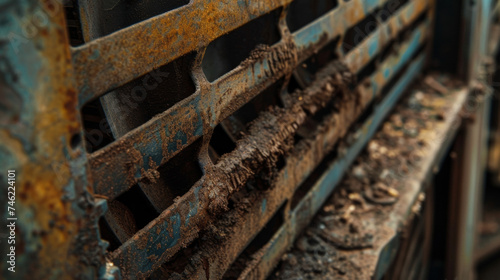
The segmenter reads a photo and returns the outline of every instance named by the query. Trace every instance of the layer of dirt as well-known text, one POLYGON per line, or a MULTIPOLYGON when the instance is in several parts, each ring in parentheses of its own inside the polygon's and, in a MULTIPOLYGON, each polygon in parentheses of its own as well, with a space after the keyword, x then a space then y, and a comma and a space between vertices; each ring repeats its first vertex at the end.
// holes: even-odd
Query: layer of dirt
MULTIPOLYGON (((431 139, 439 136, 435 125, 445 121, 444 109, 447 108, 446 99, 450 89, 458 88, 460 84, 445 77, 432 75, 415 83, 410 95, 401 102, 368 144, 366 148, 357 159, 333 194, 305 232, 296 242, 294 246, 283 258, 275 272, 271 275, 269 279, 370 279, 374 271, 374 252, 373 247, 377 245, 377 241, 385 240, 393 236, 395 232, 388 227, 376 226, 386 223, 401 195, 405 188, 405 182, 410 175, 417 170, 431 139)), ((419 208, 413 209, 417 213, 419 208)))
MULTIPOLYGON (((305 90, 298 90, 291 94, 283 108, 276 106, 269 107, 266 111, 260 112, 259 116, 248 124, 246 130, 237 141, 235 149, 221 156, 215 164, 206 166, 206 174, 204 178, 204 188, 200 190, 199 197, 206 196, 210 202, 207 208, 210 216, 205 219, 207 227, 200 227, 199 244, 192 248, 192 244, 188 246, 190 253, 179 257, 183 253, 178 252, 173 261, 163 267, 161 273, 181 278, 190 278, 193 273, 199 272, 199 268, 203 267, 206 273, 210 273, 208 260, 217 254, 217 259, 229 259, 227 250, 215 250, 228 239, 235 224, 242 224, 242 218, 256 202, 262 200, 263 192, 274 187, 280 159, 286 158, 293 148, 294 142, 293 136, 308 116, 313 115, 326 106, 330 100, 336 98, 341 101, 359 96, 348 89, 353 86, 355 77, 342 62, 335 61, 317 73, 316 78, 310 87, 305 90), (174 266, 185 267, 181 274, 174 266)), ((250 58, 257 59, 269 48, 262 47, 250 58)), ((241 243, 245 243, 251 238, 247 235, 241 237, 241 243)), ((270 205, 272 198, 266 197, 270 205)), ((242 268, 246 261, 242 259, 242 268)))

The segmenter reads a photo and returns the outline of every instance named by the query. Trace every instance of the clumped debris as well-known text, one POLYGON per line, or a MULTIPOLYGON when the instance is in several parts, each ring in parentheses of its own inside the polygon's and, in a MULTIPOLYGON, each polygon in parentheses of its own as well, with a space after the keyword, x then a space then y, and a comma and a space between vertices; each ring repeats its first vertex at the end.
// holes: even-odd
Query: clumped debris
POLYGON ((341 183, 305 232, 298 240, 290 252, 285 255, 271 279, 371 279, 373 271, 372 258, 364 257, 371 253, 354 254, 349 252, 368 250, 374 246, 376 239, 394 234, 377 226, 394 208, 404 190, 405 179, 417 169, 426 149, 438 135, 434 125, 445 121, 445 116, 442 110, 446 97, 452 88, 457 88, 460 84, 445 77, 436 75, 425 78, 423 82, 417 83, 418 87, 411 90, 411 94, 401 102, 385 122, 347 173, 341 183), (436 98, 428 98, 429 95, 441 97, 436 104, 436 98), (435 133, 436 137, 429 137, 429 133, 435 133))

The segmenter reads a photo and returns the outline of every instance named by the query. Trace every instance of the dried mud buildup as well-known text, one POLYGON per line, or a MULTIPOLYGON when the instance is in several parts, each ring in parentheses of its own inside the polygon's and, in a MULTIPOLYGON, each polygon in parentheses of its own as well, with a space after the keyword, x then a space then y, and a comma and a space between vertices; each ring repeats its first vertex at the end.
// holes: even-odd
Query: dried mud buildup
POLYGON ((404 228, 405 210, 409 210, 410 214, 409 220, 420 211, 420 205, 425 199, 424 193, 410 185, 423 173, 428 166, 426 157, 443 143, 447 131, 456 127, 450 118, 459 116, 460 110, 456 105, 460 99, 462 103, 464 94, 459 93, 460 83, 444 76, 430 75, 412 87, 408 96, 403 99, 381 127, 351 168, 322 209, 289 252, 284 255, 280 264, 270 279, 372 279, 379 254, 387 241, 404 228), (407 198, 410 192, 414 193, 415 200, 407 198))

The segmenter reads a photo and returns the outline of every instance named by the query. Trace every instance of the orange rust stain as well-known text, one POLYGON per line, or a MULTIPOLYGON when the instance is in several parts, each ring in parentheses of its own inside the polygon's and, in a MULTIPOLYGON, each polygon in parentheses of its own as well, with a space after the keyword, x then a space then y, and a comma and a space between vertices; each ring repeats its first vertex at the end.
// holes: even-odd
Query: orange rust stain
MULTIPOLYGON (((71 76, 70 53, 64 27, 64 15, 62 6, 58 6, 60 11, 49 19, 59 26, 50 25, 46 29, 41 29, 39 35, 44 43, 38 54, 42 61, 43 69, 39 76, 36 92, 31 93, 36 108, 32 134, 35 148, 29 155, 29 159, 22 147, 9 139, 7 141, 12 147, 20 165, 17 191, 18 203, 22 206, 24 219, 18 228, 22 231, 27 229, 22 224, 29 224, 33 231, 19 234, 19 238, 26 236, 34 236, 28 240, 19 239, 20 243, 29 246, 37 246, 37 255, 33 260, 33 267, 37 267, 30 276, 37 279, 68 277, 82 265, 79 261, 79 257, 72 252, 76 235, 81 230, 82 224, 79 215, 73 209, 75 201, 62 199, 66 192, 65 188, 72 186, 72 174, 67 162, 69 160, 63 150, 69 146, 65 139, 69 139, 74 130, 80 128, 77 120, 76 99, 76 92, 73 88, 71 76), (49 271, 53 267, 58 267, 58 271, 49 271)), ((49 4, 48 8, 55 10, 49 4)))
POLYGON ((235 5, 235 9, 221 8, 219 1, 195 2, 158 18, 151 19, 109 36, 98 44, 90 44, 86 47, 77 49, 75 53, 77 80, 79 84, 79 88, 83 88, 83 83, 90 77, 96 80, 95 84, 89 83, 93 91, 99 94, 107 90, 106 85, 111 84, 121 84, 175 59, 187 53, 209 44, 209 42, 249 21, 253 16, 262 14, 291 1, 281 0, 283 1, 272 1, 256 7, 249 2, 244 5, 231 3, 226 5, 235 5), (97 61, 90 59, 96 49, 100 56, 97 61), (128 57, 126 62, 121 61, 124 57, 128 57))

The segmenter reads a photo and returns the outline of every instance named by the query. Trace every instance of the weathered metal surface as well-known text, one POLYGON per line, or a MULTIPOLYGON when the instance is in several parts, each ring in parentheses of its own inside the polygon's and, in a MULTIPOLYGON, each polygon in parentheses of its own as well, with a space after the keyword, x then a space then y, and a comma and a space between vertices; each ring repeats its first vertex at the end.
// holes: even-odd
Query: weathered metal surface
MULTIPOLYGON (((457 277, 472 278, 474 274, 474 251, 476 247, 477 228, 476 224, 481 214, 480 202, 483 190, 484 172, 486 161, 485 157, 487 144, 488 130, 488 118, 491 99, 485 97, 484 104, 476 104, 478 112, 473 112, 477 118, 474 124, 465 125, 467 133, 464 137, 463 165, 457 164, 456 169, 461 178, 455 181, 454 187, 457 191, 454 203, 459 203, 461 207, 455 207, 456 218, 450 226, 453 232, 449 237, 453 244, 447 253, 448 263, 446 277, 452 278, 457 277)), ((490 25, 493 19, 492 17, 493 1, 489 0, 482 0, 474 3, 462 2, 462 19, 464 27, 464 34, 462 38, 461 66, 460 73, 463 78, 471 87, 478 82, 484 83, 483 87, 489 86, 488 73, 485 65, 489 58, 488 47, 490 25)))
MULTIPOLYGON (((249 138, 247 145, 240 143, 241 151, 236 150, 212 170, 210 165, 205 167, 206 174, 189 192, 179 199, 163 213, 113 253, 115 262, 126 269, 125 275, 148 274, 181 248, 196 238, 198 230, 204 227, 212 214, 224 209, 227 198, 244 184, 251 174, 244 170, 253 170, 263 163, 275 161, 285 143, 285 139, 293 135, 295 127, 301 123, 298 113, 291 119, 277 117, 282 115, 276 114, 277 128, 284 127, 284 131, 270 131, 271 138, 259 137, 255 152, 251 151, 255 139, 249 138), (270 152, 275 156, 259 159, 258 154, 268 154, 270 152), (245 158, 258 160, 247 166, 245 158), (151 236, 162 236, 167 237, 159 241, 151 236), (266 151, 267 147, 271 147, 278 152, 266 151), (226 178, 226 174, 234 174, 226 178)), ((189 113, 180 113, 179 108, 187 107, 192 116, 197 116, 196 110, 203 101, 195 94, 145 125, 142 130, 136 130, 109 146, 92 155, 92 166, 101 174, 122 174, 115 169, 106 169, 118 165, 137 171, 126 170, 127 176, 113 176, 113 181, 104 180, 100 183, 103 187, 96 187, 97 193, 112 198, 124 191, 133 183, 148 176, 147 172, 154 169, 175 154, 182 145, 188 145, 193 137, 177 134, 176 146, 169 151, 169 146, 155 144, 162 143, 162 129, 145 129, 151 123, 160 122, 170 130, 186 132, 185 124, 172 129, 172 124, 182 123, 181 119, 185 120, 189 113), (144 130, 154 137, 150 144, 141 137, 127 138, 132 135, 143 134, 144 130), (143 145, 144 152, 136 155, 133 148, 125 148, 129 144, 137 148, 143 145), (107 158, 108 155, 114 156, 116 152, 120 153, 121 148, 123 159, 107 158), (178 116, 178 122, 165 118, 166 113, 172 117, 178 116), (162 153, 156 156, 150 152, 155 148, 162 153), (173 152, 167 158, 163 155, 167 152, 173 152), (190 106, 184 106, 189 102, 190 106)), ((230 98, 222 94, 227 90, 221 90, 223 83, 229 78, 228 86, 240 83, 248 75, 243 71, 236 71, 216 81, 214 93, 220 95, 219 99, 211 104, 235 105, 235 109, 248 100, 247 96, 230 98)), ((397 60, 382 68, 385 70, 373 78, 373 85, 380 85, 404 64, 397 60)), ((419 15, 410 14, 414 7, 414 0, 399 15, 398 20, 404 22, 419 15)), ((407 53, 414 53, 418 45, 425 37, 417 31, 407 53)), ((217 111, 207 105, 208 109, 213 110, 210 114, 212 123, 209 127, 213 126, 226 116, 218 117, 217 111)), ((255 63, 242 63, 250 66, 254 73, 259 73, 255 65, 267 64, 266 59, 255 63)), ((283 57, 283 52, 290 49, 283 43, 273 46, 283 57)), ((286 68, 278 66, 277 70, 271 71, 268 77, 274 79, 286 68)), ((194 136, 201 136, 200 124, 204 122, 200 118, 194 126, 200 130, 194 136)), ((200 89, 209 86, 204 82, 200 82, 200 89)), ((270 124, 275 115, 267 115, 270 124)), ((407 55, 401 57, 403 61, 412 57, 407 55)), ((425 7, 420 5, 419 13, 425 7)), ((388 40, 381 36, 381 42, 388 40)), ((274 57, 265 53, 265 57, 274 57)), ((293 67, 288 67, 290 72, 293 67)), ((290 112, 296 112, 295 108, 290 112)), ((296 56, 291 54, 291 58, 296 56)))
MULTIPOLYGON (((344 179, 341 190, 331 197, 324 207, 325 211, 316 218, 309 230, 309 237, 317 235, 328 244, 329 249, 322 255, 315 254, 305 246, 293 251, 287 259, 299 259, 311 262, 322 262, 332 259, 332 264, 326 266, 316 273, 311 271, 295 269, 289 265, 294 261, 288 262, 277 275, 279 279, 288 279, 301 273, 313 275, 318 279, 382 279, 393 260, 400 244, 401 236, 414 215, 419 215, 420 205, 425 198, 422 194, 430 177, 434 174, 435 168, 446 154, 444 153, 452 142, 461 122, 461 110, 467 105, 468 87, 453 85, 446 94, 429 91, 412 90, 412 95, 391 116, 359 160, 359 164, 351 170, 348 177, 344 179), (397 201, 393 205, 380 207, 378 211, 370 211, 370 207, 377 207, 377 204, 352 194, 364 190, 356 186, 356 182, 364 186, 363 179, 370 177, 368 170, 373 162, 378 162, 372 165, 387 168, 388 174, 385 178, 374 173, 369 188, 379 183, 386 184, 392 180, 397 201), (348 240, 341 237, 349 230, 349 224, 353 224, 357 231, 350 236, 359 236, 370 235, 369 246, 364 247, 358 242, 359 248, 348 250, 341 245, 348 240), (397 136, 400 124, 393 121, 403 119, 405 124, 419 123, 418 134, 404 137, 397 136), (383 155, 381 146, 395 138, 402 138, 392 151, 406 151, 398 156, 383 155), (351 218, 341 221, 345 208, 338 208, 343 198, 347 205, 353 205, 357 210, 351 211, 351 218), (392 161, 401 162, 394 170, 388 163, 392 161), (361 171, 353 172, 355 168, 364 170, 364 177, 360 178, 361 171), (440 115, 440 118, 428 118, 434 115, 440 115), (400 169, 403 165, 407 167, 407 171, 400 169), (421 142, 421 147, 412 143, 421 142), (407 151, 412 151, 409 159, 407 151), (337 221, 337 226, 331 227, 337 221), (389 166, 379 165, 385 163, 389 166)), ((318 187, 324 184, 322 177, 317 183, 318 187)))
POLYGON ((182 55, 208 45, 214 39, 266 13, 290 3, 290 0, 257 1, 229 1, 223 4, 217 0, 205 1, 198 0, 191 2, 187 5, 137 24, 91 42, 75 49, 73 55, 76 68, 76 74, 81 92, 80 100, 82 104, 133 79, 149 72, 165 64, 182 55), (136 41, 139 39, 146 44, 141 44, 136 41))
MULTIPOLYGON (((187 5, 124 29, 74 49, 73 56, 78 86, 81 92, 79 98, 81 107, 88 101, 149 72, 189 52, 201 49, 218 37, 250 21, 275 9, 290 4, 289 0, 277 1, 253 1, 231 2, 223 5, 215 1, 194 1, 187 5), (137 42, 139 38, 146 46, 137 42), (185 19, 193 19, 186 23, 185 19)), ((300 46, 307 46, 321 40, 328 41, 328 35, 340 34, 348 28, 388 1, 384 0, 368 1, 355 0, 347 2, 340 1, 338 9, 343 13, 333 18, 334 12, 324 15, 323 20, 311 27, 303 30, 300 36, 296 39, 300 46)))
MULTIPOLYGON (((230 113, 257 94, 259 89, 265 88, 280 77, 284 72, 293 70, 295 56, 291 53, 287 62, 285 54, 284 66, 279 71, 275 70, 265 77, 259 78, 269 66, 264 57, 262 62, 258 61, 217 81, 211 88, 209 93, 213 98, 202 99, 201 97, 206 95, 202 92, 194 94, 169 110, 143 125, 141 130, 137 129, 105 148, 91 155, 90 159, 95 178, 101 178, 94 183, 96 192, 110 198, 115 197, 143 178, 144 174, 140 173, 143 168, 146 173, 155 167, 149 167, 149 156, 153 159, 157 166, 167 161, 177 153, 183 147, 188 145, 222 120, 226 118, 230 113), (131 149, 137 150, 137 156, 136 160, 130 158, 131 149), (126 175, 117 177, 113 174, 119 174, 126 175)), ((390 38, 386 32, 397 22, 407 23, 418 16, 424 6, 420 5, 411 16, 406 16, 415 8, 413 2, 407 8, 382 28, 381 34, 377 33, 367 38, 365 42, 348 57, 348 63, 355 72, 363 63, 368 61, 370 57, 358 55, 368 48, 373 56, 378 53, 379 48, 390 38)), ((266 57, 275 57, 279 53, 286 51, 293 52, 293 47, 287 47, 280 44, 270 49, 266 57)), ((401 28, 393 28, 393 35, 401 28)))
POLYGON ((243 273, 241 279, 262 279, 266 277, 278 263, 281 255, 283 255, 300 233, 307 225, 328 197, 328 195, 342 179, 344 173, 375 132, 377 128, 404 90, 423 67, 424 56, 421 56, 412 63, 398 83, 380 105, 371 118, 365 121, 363 125, 355 134, 357 139, 347 150, 345 155, 332 163, 318 181, 291 212, 288 221, 277 232, 269 243, 265 245, 261 251, 255 254, 255 260, 243 273))
MULTIPOLYGON (((266 194, 256 197, 251 208, 228 214, 228 217, 220 217, 221 220, 239 221, 229 227, 222 222, 220 227, 225 227, 224 232, 227 232, 224 239, 216 244, 207 244, 205 248, 198 253, 194 260, 202 260, 206 257, 206 261, 199 263, 194 263, 185 270, 183 277, 203 279, 207 274, 213 279, 218 279, 238 256, 249 242, 255 235, 257 229, 261 229, 286 200, 291 201, 296 190, 319 164, 324 156, 331 152, 338 140, 344 137, 350 125, 372 101, 374 96, 378 95, 386 83, 394 76, 416 51, 415 47, 421 44, 426 38, 426 24, 422 24, 409 39, 410 44, 401 47, 399 55, 389 58, 390 63, 384 63, 378 71, 365 81, 361 81, 357 89, 352 94, 352 99, 343 100, 341 109, 337 112, 326 116, 324 121, 316 131, 312 133, 308 141, 298 144, 286 159, 286 165, 277 177, 276 183, 266 194), (369 81, 376 81, 377 86, 365 88, 365 84, 369 81), (380 80, 379 76, 392 70, 388 75, 380 80), (261 205, 266 204, 266 212, 262 213, 261 205), (401 62, 400 66, 394 65, 393 61, 401 62), (211 252, 225 252, 225 254, 211 254, 211 252), (192 267, 196 267, 194 273, 192 267)), ((314 88, 322 88, 321 81, 315 81, 310 85, 314 88)))
MULTIPOLYGON (((149 170, 164 163, 177 154, 180 149, 190 144, 207 130, 213 127, 233 111, 257 94, 258 90, 269 86, 283 74, 276 70, 269 72, 260 84, 259 77, 261 72, 266 72, 268 65, 264 57, 263 62, 257 62, 242 70, 218 80, 208 94, 215 97, 202 99, 203 93, 197 93, 142 126, 143 129, 131 132, 107 147, 91 155, 90 159, 93 170, 93 176, 100 179, 95 181, 95 192, 110 198, 114 198, 142 179, 149 170), (131 149, 137 150, 137 157, 130 159, 131 149), (151 168, 149 160, 150 156, 156 165, 151 168), (113 174, 120 174, 125 175, 117 177, 113 174), (145 174, 140 173, 144 168, 145 174)), ((371 58, 378 53, 381 47, 404 26, 396 27, 396 23, 407 23, 417 17, 423 9, 423 5, 408 17, 408 11, 413 11, 415 3, 411 4, 374 34, 369 36, 352 54, 345 58, 352 71, 356 71, 371 58), (392 29, 392 33, 387 32, 392 29)), ((267 57, 272 57, 285 51, 291 52, 294 47, 278 46, 270 49, 267 57)), ((287 55, 281 72, 292 71, 295 57, 292 52, 289 56, 290 66, 286 61, 287 55)))
MULTIPOLYGON (((371 60, 372 60, 374 56, 380 53, 384 46, 400 32, 411 23, 415 21, 424 11, 430 8, 429 1, 411 1, 379 27, 371 34, 367 36, 363 42, 349 53, 346 57, 346 64, 348 64, 353 72, 357 72, 371 60)), ((426 24, 419 26, 420 32, 422 34, 426 32, 424 29, 429 29, 431 20, 427 20, 426 24)), ((420 40, 417 44, 422 43, 427 36, 415 35, 419 37, 413 39, 420 40)))
MULTIPOLYGON (((212 84, 208 84, 201 71, 196 71, 194 76, 198 91, 160 115, 106 147, 90 156, 94 178, 100 178, 95 183, 94 188, 96 192, 110 198, 114 198, 142 179, 147 175, 148 171, 156 168, 149 165, 150 156, 158 167, 177 154, 181 149, 187 146, 203 135, 207 134, 211 129, 256 95, 262 90, 302 63, 297 57, 304 57, 303 53, 310 53, 329 40, 315 41, 314 37, 320 37, 324 23, 320 20, 315 22, 304 28, 312 36, 303 45, 309 47, 299 48, 285 38, 279 43, 263 51, 261 56, 258 60, 245 62, 237 68, 216 81, 212 84), (130 151, 137 155, 134 160, 130 158, 130 151), (143 168, 145 173, 141 174, 143 168)), ((398 23, 403 24, 413 19, 425 8, 427 1, 411 1, 411 5, 407 7, 403 13, 399 13, 397 19, 391 20, 389 26, 382 29, 381 37, 370 37, 368 57, 364 54, 361 61, 357 60, 353 70, 360 66, 361 62, 366 62, 376 54, 378 42, 382 45, 387 36, 388 29, 392 27, 396 33, 398 23)), ((362 13, 361 9, 356 10, 352 9, 347 10, 354 14, 362 13)), ((351 5, 360 6, 359 1, 350 1, 351 5)), ((346 19, 338 16, 336 22, 341 22, 346 19)))
MULTIPOLYGON (((10 246, 15 246, 15 273, 8 269, 12 266, 3 258, 0 267, 3 279, 60 279, 74 277, 84 279, 97 278, 99 272, 105 272, 104 245, 99 238, 97 220, 106 207, 105 201, 98 203, 94 200, 89 189, 90 183, 87 179, 87 156, 81 142, 81 125, 78 110, 78 94, 72 74, 71 55, 66 34, 63 7, 58 1, 21 0, 17 1, 1 1, 0 6, 0 113, 0 160, 2 185, 0 198, 2 219, 15 218, 15 232, 15 243, 7 242, 6 235, 2 235, 2 256, 9 252, 10 246), (16 178, 15 188, 7 184, 7 170, 15 170, 16 178), (15 192, 15 205, 7 204, 7 191, 15 192)), ((4 223, 2 233, 7 229, 4 223)))
MULTIPOLYGON (((33 267, 20 277, 57 278, 73 275, 83 278, 118 278, 121 273, 103 258, 105 244, 99 240, 97 221, 106 210, 106 199, 112 208, 117 205, 115 199, 137 184, 154 183, 159 168, 198 139, 203 142, 198 158, 203 170, 202 178, 156 218, 138 232, 111 220, 109 211, 106 218, 123 244, 109 255, 125 278, 145 278, 194 240, 228 208, 228 200, 258 174, 264 173, 266 188, 251 194, 259 203, 239 218, 239 223, 223 242, 213 247, 225 251, 221 256, 207 258, 208 247, 199 251, 184 275, 218 279, 249 242, 319 164, 323 158, 346 133, 348 128, 399 71, 403 70, 427 39, 430 20, 423 20, 409 35, 396 54, 381 58, 386 46, 428 9, 430 0, 411 0, 383 22, 379 19, 378 28, 368 35, 362 34, 362 42, 347 54, 339 52, 346 65, 334 61, 316 74, 316 81, 307 88, 284 96, 285 106, 262 112, 238 142, 235 150, 225 155, 214 165, 208 155, 208 143, 216 126, 279 79, 285 78, 286 83, 296 68, 326 45, 339 38, 338 50, 347 31, 377 10, 395 1, 382 0, 368 1, 357 0, 340 1, 337 7, 292 34, 288 30, 286 20, 287 6, 291 1, 250 1, 228 2, 195 0, 184 6, 74 48, 69 48, 62 6, 54 1, 10 1, 2 7, 0 28, 2 68, 1 95, 7 93, 6 121, 2 120, 0 150, 2 165, 19 170, 19 203, 24 219, 19 225, 24 250, 19 256, 19 266, 33 267), (191 51, 198 52, 191 72, 196 88, 195 93, 98 151, 88 155, 85 151, 79 110, 88 102, 191 51), (271 11, 283 7, 279 27, 282 39, 272 46, 260 46, 236 68, 209 84, 201 68, 205 48, 213 40, 271 11), (340 111, 330 114, 310 138, 293 147, 293 137, 310 116, 328 107, 335 98, 340 111), (12 33, 23 34, 24 19, 39 15, 40 10, 50 17, 30 38, 12 37, 12 33), (377 70, 364 81, 355 84, 354 75, 376 58, 377 70), (285 158, 285 167, 278 173, 276 169, 281 158, 285 158)), ((407 74, 378 111, 379 115, 389 110, 402 87, 420 68, 422 57, 408 68, 407 74)), ((287 208, 285 218, 302 226, 315 211, 312 207, 299 218, 296 209, 290 216, 287 208)), ((320 193, 305 196, 318 208, 321 199, 333 188, 325 187, 320 193)), ((329 174, 339 177, 349 161, 341 161, 342 167, 329 174)), ((92 19, 89 14, 81 13, 84 29, 92 19)), ((255 270, 261 278, 269 268, 255 270)), ((361 146, 347 154, 352 158, 361 146)))

